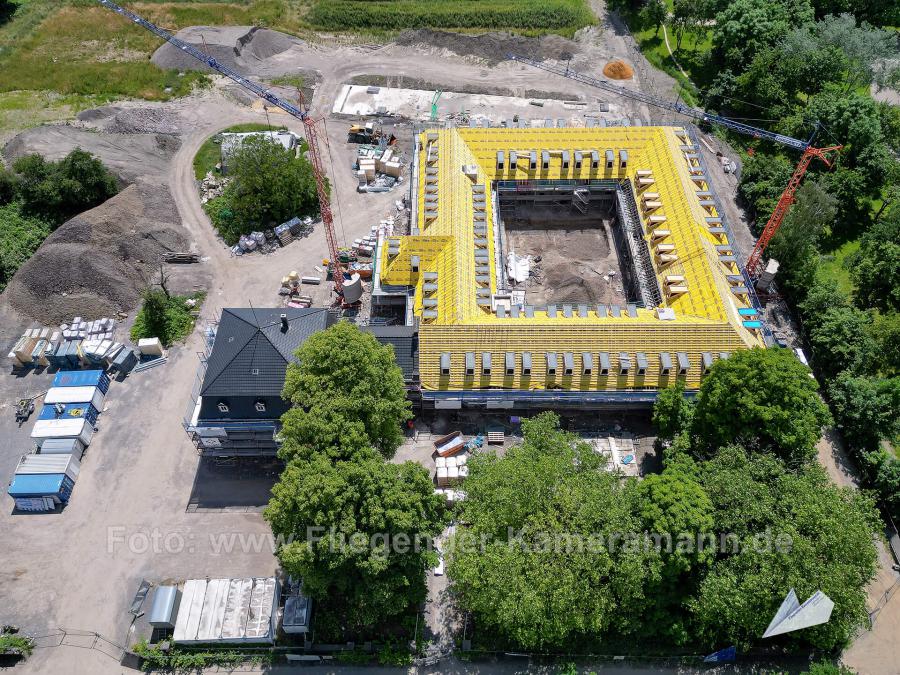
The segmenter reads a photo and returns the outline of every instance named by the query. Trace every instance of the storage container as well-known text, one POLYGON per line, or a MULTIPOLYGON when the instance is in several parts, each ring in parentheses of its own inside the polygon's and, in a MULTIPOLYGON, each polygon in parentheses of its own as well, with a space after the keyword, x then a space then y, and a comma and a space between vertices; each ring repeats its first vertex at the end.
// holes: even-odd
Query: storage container
POLYGON ((102 411, 105 397, 98 387, 60 387, 52 388, 44 395, 44 404, 69 403, 91 403, 98 411, 102 411))
POLYGON ((31 437, 40 448, 44 441, 51 438, 75 438, 79 440, 86 446, 90 444, 94 431, 93 425, 83 418, 81 419, 38 420, 35 424, 31 437))
POLYGON ((65 474, 75 482, 80 471, 80 462, 73 455, 59 454, 42 455, 38 454, 27 454, 20 459, 14 473, 16 475, 65 474))
POLYGON ((54 404, 45 404, 42 408, 38 416, 38 420, 71 419, 84 418, 92 424, 96 424, 100 412, 90 403, 56 403, 54 404))
POLYGON ((102 370, 96 369, 94 370, 64 371, 57 373, 53 380, 52 387, 81 387, 90 386, 99 388, 103 394, 107 394, 110 382, 109 376, 102 370))
POLYGON ((17 508, 29 511, 41 511, 52 510, 56 505, 69 502, 75 482, 65 474, 61 474, 27 474, 15 475, 8 488, 8 493, 14 500, 17 508))
POLYGON ((83 457, 85 446, 78 438, 52 438, 44 441, 40 449, 40 455, 61 454, 70 454, 80 461, 83 457))

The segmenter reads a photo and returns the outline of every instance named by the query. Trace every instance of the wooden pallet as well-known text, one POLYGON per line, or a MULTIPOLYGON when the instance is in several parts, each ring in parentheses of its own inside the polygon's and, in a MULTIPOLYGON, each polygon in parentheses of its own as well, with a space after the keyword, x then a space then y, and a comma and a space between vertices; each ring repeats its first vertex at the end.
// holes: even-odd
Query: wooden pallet
POLYGON ((496 444, 503 445, 505 441, 505 431, 487 431, 486 435, 486 439, 488 444, 496 444))

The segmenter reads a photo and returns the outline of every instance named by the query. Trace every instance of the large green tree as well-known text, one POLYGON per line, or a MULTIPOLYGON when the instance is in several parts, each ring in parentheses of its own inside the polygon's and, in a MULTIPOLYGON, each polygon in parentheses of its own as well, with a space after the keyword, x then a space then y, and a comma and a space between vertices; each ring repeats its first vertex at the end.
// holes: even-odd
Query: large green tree
POLYGON ((510 449, 502 459, 485 452, 472 456, 460 520, 468 526, 458 531, 450 546, 448 572, 462 608, 473 613, 476 623, 520 649, 572 648, 576 641, 593 638, 610 629, 620 634, 633 630, 649 599, 643 596, 644 583, 659 576, 660 562, 657 550, 637 545, 642 522, 635 516, 634 492, 625 488, 619 477, 603 469, 603 460, 591 447, 558 429, 558 418, 549 412, 523 423, 523 444, 510 449))
POLYGON ((352 461, 333 462, 324 454, 315 454, 302 461, 291 461, 272 490, 272 497, 264 513, 281 545, 276 553, 286 572, 303 579, 304 589, 311 597, 325 602, 332 612, 339 615, 338 622, 353 631, 362 631, 404 613, 426 598, 425 569, 436 564, 436 555, 427 543, 442 531, 445 525, 443 501, 436 495, 428 472, 416 463, 388 464, 373 450, 365 456, 360 454, 352 461))
POLYGON ((885 311, 900 312, 900 207, 895 206, 889 211, 887 216, 872 226, 862 238, 859 251, 851 258, 849 267, 851 275, 856 286, 855 297, 862 307, 873 307, 885 311))
POLYGON ((830 385, 829 394, 834 412, 836 426, 840 429, 848 445, 853 449, 861 451, 875 451, 882 439, 894 439, 900 436, 900 378, 881 379, 863 376, 855 376, 848 372, 843 372, 830 385))
POLYGON ((318 200, 314 175, 309 161, 282 146, 263 137, 250 137, 228 159, 228 173, 232 180, 213 208, 217 226, 227 242, 232 244, 240 235, 258 229, 271 227, 295 217, 315 214, 318 210, 318 200))
POLYGON ((684 383, 678 380, 674 385, 659 391, 653 410, 652 421, 657 430, 658 437, 664 440, 671 440, 690 428, 693 411, 693 402, 686 399, 684 383))
POLYGON ((820 314, 808 316, 807 325, 810 343, 817 370, 831 379, 846 370, 859 374, 871 372, 875 359, 875 344, 871 336, 871 315, 854 307, 842 306, 834 306, 826 309, 820 314))
POLYGON ((818 395, 818 386, 806 367, 787 349, 754 349, 737 351, 729 359, 717 361, 702 383, 696 398, 692 430, 702 450, 711 454, 731 442, 739 442, 750 448, 773 453, 791 464, 800 464, 813 458, 822 429, 830 420, 828 409, 818 395))
POLYGON ((813 19, 813 12, 808 0, 736 0, 728 3, 716 16, 716 29, 713 36, 714 53, 719 61, 725 68, 738 72, 742 72, 758 53, 771 47, 794 27, 813 19))
POLYGON ((714 459, 704 464, 699 478, 713 505, 717 530, 732 537, 725 554, 719 556, 701 583, 697 596, 690 602, 699 637, 711 646, 736 642, 744 647, 758 640, 788 591, 793 587, 802 601, 820 589, 836 603, 828 623, 794 633, 792 637, 826 650, 841 647, 866 620, 866 586, 876 570, 877 555, 873 541, 878 519, 871 498, 853 489, 836 487, 818 464, 811 464, 798 471, 788 471, 775 457, 749 454, 737 446, 723 449, 714 459))
POLYGON ((387 457, 392 455, 403 439, 401 424, 411 417, 411 406, 407 399, 402 372, 396 363, 392 347, 380 344, 370 333, 365 333, 349 322, 342 321, 310 337, 297 352, 298 363, 289 364, 282 396, 296 407, 285 415, 280 455, 285 459, 309 457, 314 452, 324 451, 335 458, 345 458, 354 455, 361 446, 374 447, 387 457))
POLYGON ((25 213, 43 219, 55 227, 77 214, 96 206, 117 193, 118 187, 115 179, 107 170, 100 160, 77 147, 59 162, 48 162, 42 156, 35 154, 23 156, 14 162, 13 169, 17 176, 17 193, 25 213))

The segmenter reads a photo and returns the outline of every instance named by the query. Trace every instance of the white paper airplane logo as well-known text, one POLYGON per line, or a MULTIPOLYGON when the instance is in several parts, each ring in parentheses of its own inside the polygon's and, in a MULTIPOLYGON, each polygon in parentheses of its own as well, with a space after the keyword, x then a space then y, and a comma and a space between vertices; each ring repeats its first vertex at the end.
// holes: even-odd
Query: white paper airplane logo
POLYGON ((800 605, 794 589, 792 588, 781 605, 762 637, 767 638, 825 623, 829 620, 835 603, 826 595, 820 591, 816 591, 807 601, 800 605))

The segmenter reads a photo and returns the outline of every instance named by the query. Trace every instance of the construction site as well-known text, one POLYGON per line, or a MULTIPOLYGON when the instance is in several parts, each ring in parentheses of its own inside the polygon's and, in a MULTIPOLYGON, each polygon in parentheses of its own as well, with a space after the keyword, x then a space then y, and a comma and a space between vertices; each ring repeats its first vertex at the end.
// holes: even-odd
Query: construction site
MULTIPOLYGON (((385 44, 307 40, 257 26, 195 26, 172 31, 108 0, 97 0, 114 22, 130 23, 160 39, 151 62, 175 76, 194 69, 210 75, 210 85, 168 101, 120 100, 57 122, 0 134, 6 164, 34 153, 55 160, 80 147, 101 160, 119 182, 119 194, 59 225, 10 279, 0 298, 0 340, 10 345, 0 410, 38 402, 59 385, 60 371, 91 369, 110 389, 95 401, 45 399, 45 411, 0 418, 0 474, 13 480, 57 437, 35 440, 35 422, 55 422, 71 408, 91 414, 76 466, 64 465, 66 495, 21 494, 0 517, 9 538, 33 543, 4 552, 0 582, 8 615, 36 636, 37 653, 19 667, 25 672, 113 673, 142 634, 158 636, 141 606, 150 588, 199 593, 176 623, 177 603, 168 607, 174 633, 187 643, 260 633, 270 645, 285 637, 287 605, 303 604, 295 631, 305 635, 315 615, 289 578, 282 580, 274 550, 252 546, 224 554, 212 535, 237 531, 261 538, 272 533, 262 513, 285 463, 279 457, 286 371, 307 338, 346 320, 393 349, 413 415, 393 462, 413 461, 426 468, 448 509, 464 499, 471 453, 504 452, 522 441, 522 420, 548 409, 608 462, 607 470, 637 480, 662 470, 662 450, 648 416, 660 391, 680 384, 692 398, 713 366, 748 348, 803 347, 795 317, 772 287, 778 265, 764 256, 812 162, 830 163, 835 149, 820 138, 794 139, 689 106, 677 95, 677 82, 644 60, 626 27, 607 16, 567 38, 407 30, 385 44), (227 244, 204 206, 228 189, 227 156, 237 142, 254 135, 275 140, 309 166, 317 212, 247 231, 227 244), (772 215, 753 232, 737 193, 741 154, 712 131, 771 142, 797 162, 772 215), (146 291, 159 277, 173 294, 200 295, 186 339, 165 348, 129 338, 146 291), (203 613, 226 616, 254 602, 265 610, 257 627, 197 630, 203 613), (127 535, 177 537, 182 548, 112 547, 120 529, 127 535), (212 139, 221 144, 215 170, 195 176, 195 159, 212 139), (48 558, 75 561, 47 576, 48 558), (193 637, 184 638, 188 614, 194 616, 193 637), (229 603, 218 587, 240 590, 229 603), (228 132, 242 124, 268 130, 228 132)), ((415 630, 445 656, 454 650, 461 623, 451 612, 442 570, 427 575, 428 599, 415 630)), ((832 478, 849 485, 837 445, 826 435, 820 449, 832 478)), ((895 582, 885 550, 873 598, 895 582)), ((854 653, 859 662, 889 663, 892 651, 854 653)))

